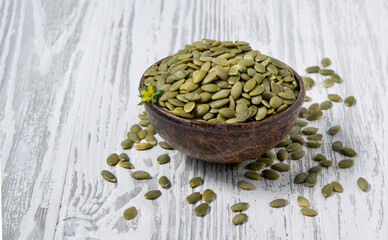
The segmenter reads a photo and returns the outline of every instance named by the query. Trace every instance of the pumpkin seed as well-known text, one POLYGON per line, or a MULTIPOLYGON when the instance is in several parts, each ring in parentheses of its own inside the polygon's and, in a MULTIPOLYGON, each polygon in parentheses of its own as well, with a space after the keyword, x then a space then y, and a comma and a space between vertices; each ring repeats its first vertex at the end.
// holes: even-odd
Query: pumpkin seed
POLYGON ((314 134, 310 135, 306 138, 309 140, 320 140, 324 137, 323 136, 322 134, 314 134))
POLYGON ((292 160, 298 160, 305 156, 305 151, 303 150, 299 150, 292 152, 290 156, 292 160))
POLYGON ((304 138, 298 135, 293 135, 295 136, 290 136, 290 139, 294 142, 298 143, 302 145, 306 143, 305 142, 304 138))
POLYGON ((255 188, 253 184, 250 182, 243 180, 242 180, 238 182, 238 186, 243 189, 248 190, 253 190, 255 188))
POLYGON ((140 180, 147 179, 151 176, 150 175, 149 173, 145 171, 139 170, 140 171, 136 171, 131 174, 131 177, 137 180, 140 180))
POLYGON ((272 170, 268 169, 262 171, 262 175, 264 178, 271 179, 278 179, 280 177, 279 173, 276 172, 272 170))
POLYGON ((123 216, 125 220, 130 220, 134 218, 136 216, 137 210, 135 207, 129 207, 131 208, 127 208, 123 213, 123 216))
POLYGON ((285 139, 284 139, 279 143, 275 146, 277 147, 285 147, 292 143, 292 140, 288 138, 287 138, 285 139))
POLYGON ((304 197, 299 196, 297 199, 298 204, 303 207, 308 207, 310 206, 310 202, 304 197))
POLYGON ((302 133, 306 135, 310 135, 314 134, 318 132, 319 128, 313 127, 307 127, 303 129, 302 132, 302 133))
POLYGON ((320 108, 320 107, 319 103, 314 103, 310 105, 308 109, 309 114, 310 113, 318 111, 320 108))
POLYGON ((246 167, 247 169, 255 171, 263 169, 267 164, 263 162, 252 162, 246 165, 246 167))
POLYGON ((193 193, 188 196, 187 196, 186 200, 187 202, 192 204, 197 202, 201 200, 202 198, 202 196, 200 192, 195 192, 193 193))
POLYGON ((150 124, 149 120, 141 120, 139 123, 140 126, 145 127, 146 127, 150 124))
POLYGON ((297 119, 295 124, 299 125, 300 127, 304 127, 308 125, 308 122, 303 120, 298 119, 298 121, 297 119))
POLYGON ((242 167, 243 166, 243 162, 235 162, 237 163, 232 163, 231 166, 232 170, 236 170, 242 167))
POLYGON ((328 58, 323 58, 321 61, 321 65, 324 67, 326 67, 330 65, 331 64, 331 60, 328 58))
POLYGON ((247 209, 249 205, 249 203, 244 202, 240 202, 238 203, 237 203, 231 206, 230 209, 234 212, 239 212, 243 211, 247 209))
POLYGON ((288 152, 292 152, 300 149, 301 145, 300 143, 293 143, 295 142, 291 143, 288 145, 287 145, 286 149, 288 152))
POLYGON ((104 171, 101 171, 101 176, 107 181, 114 183, 118 182, 117 181, 116 177, 110 172, 106 170, 102 170, 104 171))
POLYGON ((306 95, 305 100, 305 102, 309 102, 312 101, 312 98, 306 95))
POLYGON ((342 193, 343 192, 343 188, 341 184, 338 182, 334 181, 332 182, 333 188, 333 190, 336 192, 342 193))
POLYGON ((334 73, 331 75, 331 77, 334 82, 340 83, 341 82, 341 78, 338 74, 334 73))
POLYGON ((341 101, 341 97, 339 95, 335 94, 329 94, 328 97, 328 99, 334 102, 338 102, 341 101))
POLYGON ((309 174, 302 172, 300 173, 299 173, 295 176, 294 181, 294 183, 298 184, 303 183, 305 182, 307 177, 309 174))
POLYGON ((121 161, 118 163, 120 167, 128 169, 132 169, 134 168, 133 164, 127 161, 121 161))
POLYGON ((238 214, 234 217, 233 217, 232 221, 234 225, 240 225, 246 222, 248 218, 249 217, 245 214, 243 213, 239 213, 241 214, 238 214))
POLYGON ((156 146, 157 145, 157 141, 155 137, 153 136, 155 135, 148 134, 145 138, 145 139, 147 142, 148 143, 153 146, 156 146))
POLYGON ((318 66, 313 66, 306 68, 306 72, 309 73, 317 73, 320 69, 320 67, 318 66))
POLYGON ((167 142, 163 141, 161 141, 160 143, 159 141, 159 146, 165 149, 169 150, 173 150, 174 148, 170 146, 167 142))
POLYGON ((333 161, 331 160, 322 160, 321 162, 320 160, 320 165, 326 167, 330 167, 333 163, 333 161))
POLYGON ((341 127, 338 125, 330 127, 328 132, 330 135, 334 135, 338 133, 340 131, 341 127))
POLYGON ((363 191, 366 192, 368 190, 369 186, 369 184, 367 180, 361 177, 360 177, 357 182, 358 187, 363 191))
POLYGON ((355 100, 354 96, 350 96, 345 99, 345 104, 346 106, 350 106, 354 105, 356 100, 355 100))
POLYGON ((322 75, 330 75, 334 74, 334 70, 330 69, 320 69, 318 72, 322 75))
POLYGON ((122 153, 118 155, 119 162, 120 161, 128 161, 129 159, 128 155, 126 153, 122 153))
POLYGON ((322 195, 326 198, 332 194, 333 190, 334 189, 333 184, 329 183, 330 184, 325 185, 322 189, 321 191, 322 195))
POLYGON ((274 160, 276 157, 274 153, 270 150, 268 150, 263 154, 262 153, 261 158, 268 158, 272 160, 274 160))
POLYGON ((313 160, 316 161, 322 161, 327 160, 327 157, 324 155, 320 153, 318 155, 317 153, 314 157, 313 155, 313 160))
POLYGON ((311 167, 308 171, 310 174, 313 173, 318 174, 322 171, 322 167, 318 165, 318 166, 311 167))
POLYGON ((283 163, 277 163, 275 164, 274 164, 270 167, 274 170, 281 172, 285 172, 290 170, 290 165, 283 163))
POLYGON ((347 168, 353 165, 354 161, 353 159, 343 159, 345 160, 340 160, 342 161, 338 162, 338 166, 341 168, 347 168))
POLYGON ((139 143, 137 144, 133 147, 137 150, 142 151, 140 150, 145 150, 149 149, 153 147, 151 144, 147 143, 139 143))
POLYGON ((132 140, 128 139, 125 139, 125 140, 121 142, 121 147, 124 149, 129 149, 131 148, 133 144, 132 140))
POLYGON ((135 124, 130 127, 130 132, 136 133, 136 134, 141 130, 141 126, 137 124, 135 124))
POLYGON ((276 199, 272 201, 271 200, 270 205, 271 207, 276 208, 282 207, 286 205, 288 201, 284 199, 276 199))
POLYGON ((147 135, 148 133, 146 129, 144 129, 138 132, 139 139, 144 139, 147 135))
POLYGON ((167 154, 162 154, 158 156, 157 161, 159 164, 164 164, 169 162, 170 160, 170 156, 167 154))
POLYGON ((333 150, 338 151, 340 151, 343 147, 343 143, 340 141, 336 141, 332 143, 332 146, 333 150))
POLYGON ((284 149, 280 149, 277 153, 277 158, 281 161, 283 161, 287 159, 288 157, 288 152, 284 149))
POLYGON ((333 105, 331 101, 325 101, 320 104, 320 108, 323 110, 326 110, 332 108, 333 105))
POLYGON ((247 109, 237 114, 237 122, 242 123, 240 122, 244 122, 250 117, 252 109, 251 111, 251 109, 247 109))
POLYGON ((317 148, 321 146, 322 144, 323 143, 317 140, 310 140, 306 142, 306 145, 311 148, 317 148))
POLYGON ((148 192, 143 196, 147 199, 152 200, 156 199, 162 195, 160 194, 162 194, 160 190, 153 190, 148 192))
POLYGON ((302 208, 301 211, 302 214, 306 216, 314 217, 315 216, 319 214, 314 210, 309 208, 302 208))
POLYGON ((253 171, 248 171, 244 173, 244 176, 251 179, 256 180, 261 180, 261 178, 259 174, 257 172, 253 171))
POLYGON ((159 185, 164 188, 169 188, 171 185, 170 180, 165 176, 161 176, 158 181, 159 185))
POLYGON ((303 107, 302 107, 299 113, 299 117, 303 118, 307 116, 308 114, 308 112, 307 108, 303 107))
POLYGON ((294 125, 291 129, 289 133, 290 136, 293 136, 299 134, 301 130, 301 127, 298 125, 294 125))
POLYGON ((356 151, 350 148, 346 147, 342 147, 340 150, 340 152, 344 155, 352 157, 358 156, 357 155, 356 151))
POLYGON ((138 134, 141 130, 140 129, 137 133, 133 132, 128 132, 127 134, 127 138, 131 140, 133 142, 139 143, 140 142, 140 138, 139 138, 138 134))
POLYGON ((323 113, 320 109, 319 111, 316 111, 311 113, 307 115, 306 119, 310 121, 316 120, 320 119, 323 115, 323 113))
POLYGON ((215 195, 214 191, 210 189, 206 189, 203 193, 202 195, 202 199, 206 202, 210 203, 211 202, 215 199, 215 195))
POLYGON ((119 157, 116 153, 112 153, 114 154, 110 154, 107 158, 106 161, 109 166, 115 166, 119 161, 119 157))
POLYGON ((261 158, 261 157, 257 159, 256 162, 265 164, 265 166, 269 166, 273 164, 274 160, 270 158, 261 158))
POLYGON ((316 185, 317 181, 317 174, 313 173, 312 173, 308 174, 308 175, 305 180, 307 185, 310 187, 312 187, 316 185))
POLYGON ((189 182, 189 186, 192 188, 198 187, 198 186, 202 184, 203 180, 201 177, 196 177, 192 178, 189 182))
POLYGON ((194 212, 196 215, 201 217, 206 215, 208 211, 209 207, 209 204, 207 203, 203 203, 201 204, 194 209, 194 212))

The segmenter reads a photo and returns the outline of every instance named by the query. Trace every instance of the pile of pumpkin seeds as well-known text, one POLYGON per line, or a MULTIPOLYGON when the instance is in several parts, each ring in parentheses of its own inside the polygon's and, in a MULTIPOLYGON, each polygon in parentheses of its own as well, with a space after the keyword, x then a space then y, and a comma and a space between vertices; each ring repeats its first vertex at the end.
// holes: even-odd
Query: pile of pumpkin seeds
MULTIPOLYGON (((199 121, 220 122, 232 123, 259 120, 277 113, 283 110, 295 100, 298 93, 298 87, 290 70, 279 62, 256 51, 252 51, 247 43, 239 41, 233 43, 228 41, 222 42, 205 39, 200 42, 196 42, 166 59, 158 66, 154 66, 146 71, 146 85, 154 84, 159 89, 165 90, 166 96, 158 100, 158 104, 167 110, 181 117, 192 118, 199 121), (249 109, 249 117, 243 120, 239 114, 249 109), (281 102, 274 107, 272 97, 280 97, 281 102), (215 102, 222 99, 226 103, 214 106, 215 102), (246 65, 245 58, 254 62, 246 65), (259 111, 263 111, 262 116, 258 118, 259 111), (287 93, 290 97, 283 98, 287 93), (253 91, 261 92, 256 95, 253 91), (217 96, 226 96, 219 99, 217 96)), ((334 141, 335 135, 342 129, 338 124, 321 133, 319 128, 308 126, 309 122, 320 119, 323 115, 325 110, 332 108, 334 103, 342 101, 342 97, 334 93, 328 95, 328 100, 321 103, 313 103, 308 107, 303 107, 299 114, 299 118, 286 138, 281 141, 274 149, 269 150, 254 161, 249 163, 244 167, 248 170, 243 174, 248 180, 240 180, 236 185, 245 190, 252 190, 256 187, 250 180, 258 181, 263 179, 275 180, 281 177, 281 173, 291 171, 291 166, 283 162, 288 159, 297 161, 303 158, 309 148, 318 148, 322 146, 323 136, 326 131, 332 140, 332 149, 347 157, 357 157, 356 151, 351 148, 343 146, 342 142, 334 141), (306 150, 301 149, 306 146, 306 150)), ((126 139, 122 141, 121 145, 124 150, 131 149, 135 143, 134 149, 141 151, 149 149, 157 145, 156 132, 144 112, 139 115, 140 122, 131 126, 126 139)), ((334 161, 320 153, 315 155, 312 159, 317 165, 297 174, 294 179, 294 184, 305 184, 309 187, 314 187, 317 183, 318 175, 330 168, 334 161)), ((202 200, 205 201, 194 208, 194 214, 198 216, 205 216, 209 210, 209 203, 215 200, 216 194, 212 189, 206 189, 202 194, 198 191, 190 194, 185 200, 192 205, 202 200)), ((325 58, 321 60, 321 66, 313 66, 306 69, 307 73, 318 73, 331 77, 323 81, 323 87, 330 87, 342 81, 341 77, 333 70, 327 68, 331 63, 331 59, 325 58)), ((109 166, 119 165, 123 168, 130 169, 135 168, 126 153, 113 153, 107 157, 106 161, 109 166)), ((233 225, 240 225, 248 221, 248 215, 242 212, 248 208, 249 203, 239 202, 229 208, 234 212, 240 212, 232 218, 233 225)), ((333 181, 324 186, 321 190, 323 197, 327 198, 334 192, 343 193, 343 187, 338 181, 333 181)), ((298 197, 297 202, 302 207, 301 214, 312 217, 318 214, 316 210, 309 208, 310 203, 305 197, 298 197)), ((150 179, 150 174, 142 170, 138 170, 131 173, 132 178, 139 180, 150 179)), ((133 206, 125 210, 123 214, 124 219, 129 220, 134 218, 138 210, 133 206)), ((117 183, 117 179, 113 173, 104 170, 100 173, 104 179, 113 183, 117 183)), ((275 208, 287 206, 288 199, 274 199, 269 205, 275 208)), ((152 200, 161 196, 162 192, 156 189, 145 193, 144 198, 152 200)), ((160 188, 167 189, 172 185, 166 176, 161 176, 158 181, 160 188)), ((351 167, 355 161, 351 158, 346 158, 337 163, 339 168, 351 167)), ((189 182, 189 186, 193 189, 203 184, 204 180, 200 177, 194 177, 189 182)), ((361 176, 356 183, 362 191, 368 191, 369 183, 361 176)), ((315 86, 315 81, 310 77, 304 75, 303 80, 307 90, 315 86)), ((155 160, 160 164, 167 164, 171 159, 168 154, 162 154, 155 160)), ((345 97, 345 106, 351 106, 355 104, 354 96, 345 97)), ((158 145, 167 150, 173 149, 167 142, 161 141, 158 145)), ((233 170, 241 168, 244 164, 240 162, 231 165, 233 170)), ((312 101, 312 97, 306 96, 306 102, 312 101)))
POLYGON ((144 74, 146 86, 155 85, 157 90, 165 91, 158 99, 158 105, 167 111, 181 117, 201 121, 216 123, 238 123, 250 121, 258 121, 281 112, 294 103, 299 93, 299 87, 291 69, 283 63, 256 50, 252 50, 248 43, 243 41, 220 41, 204 39, 185 46, 185 48, 166 58, 158 65, 153 65, 144 74))

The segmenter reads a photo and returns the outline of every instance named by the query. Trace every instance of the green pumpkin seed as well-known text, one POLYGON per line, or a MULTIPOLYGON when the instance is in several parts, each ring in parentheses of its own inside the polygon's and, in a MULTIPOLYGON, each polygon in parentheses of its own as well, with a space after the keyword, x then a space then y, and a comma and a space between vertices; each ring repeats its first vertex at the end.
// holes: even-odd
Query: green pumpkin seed
POLYGON ((333 161, 331 160, 322 160, 321 162, 320 160, 320 165, 326 167, 330 167, 333 163, 333 161))
POLYGON ((298 143, 302 145, 306 143, 305 142, 304 138, 298 135, 292 135, 294 136, 290 136, 290 139, 294 142, 298 143))
POLYGON ((338 74, 334 73, 331 75, 332 80, 337 83, 340 83, 341 82, 341 78, 338 74))
POLYGON ((326 198, 332 194, 334 188, 332 183, 326 185, 322 188, 321 193, 325 198, 326 198))
POLYGON ((198 186, 202 184, 203 180, 201 177, 196 177, 192 178, 189 182, 189 186, 192 188, 198 187, 198 186))
POLYGON ((202 84, 206 84, 211 82, 215 80, 217 76, 218 75, 214 72, 207 74, 205 78, 204 78, 202 82, 204 83, 202 84))
POLYGON ((118 155, 119 162, 120 161, 128 161, 129 159, 128 155, 126 153, 122 153, 118 155))
POLYGON ((149 120, 141 120, 139 123, 140 126, 145 127, 146 127, 150 124, 149 120))
POLYGON ((320 140, 324 137, 323 136, 322 134, 314 134, 310 135, 306 138, 309 140, 320 140))
POLYGON ((169 162, 170 160, 170 156, 167 154, 162 154, 158 156, 157 161, 159 164, 164 164, 169 162))
POLYGON ((301 127, 298 125, 294 125, 291 129, 289 133, 290 136, 293 136, 299 134, 301 130, 301 127))
POLYGON ((270 167, 274 170, 281 172, 285 172, 290 170, 290 165, 283 163, 277 163, 275 164, 274 164, 270 167))
POLYGON ((328 132, 330 135, 334 135, 338 133, 340 131, 341 127, 339 125, 335 125, 337 126, 330 127, 328 132))
POLYGON ((137 134, 141 131, 140 129, 137 133, 133 132, 128 132, 127 134, 127 138, 131 140, 133 142, 139 143, 140 141, 139 135, 137 134))
POLYGON ((299 150, 292 152, 290 155, 291 159, 294 160, 298 160, 305 156, 305 151, 303 150, 299 150))
POLYGON ((187 195, 186 201, 189 203, 193 204, 201 200, 202 198, 202 196, 200 192, 195 192, 193 193, 188 196, 187 195))
POLYGON ((310 187, 312 187, 316 185, 317 181, 317 174, 313 173, 312 173, 308 174, 308 175, 305 180, 307 185, 310 187))
POLYGON ((277 155, 276 155, 279 160, 282 161, 286 160, 288 157, 288 152, 284 149, 280 149, 277 153, 277 155))
POLYGON ((112 153, 114 154, 110 154, 107 158, 106 161, 109 166, 115 166, 119 161, 119 157, 116 153, 112 153))
POLYGON ((302 208, 301 211, 302 214, 306 216, 314 217, 315 216, 319 214, 314 210, 309 208, 302 208))
POLYGON ((319 154, 314 155, 313 158, 314 161, 322 161, 327 160, 327 157, 324 155, 319 153, 319 154))
POLYGON ((345 99, 345 104, 346 106, 350 106, 354 105, 356 101, 354 97, 352 96, 348 97, 345 99))
POLYGON ((197 83, 201 82, 206 75, 207 73, 207 71, 201 69, 195 72, 197 73, 194 75, 193 76, 193 83, 197 83))
POLYGON ((308 114, 308 109, 304 107, 302 107, 299 113, 299 117, 303 118, 307 116, 308 114))
POLYGON ((308 122, 303 120, 298 119, 298 121, 297 119, 295 124, 299 125, 300 127, 304 127, 308 125, 308 122))
POLYGON ((123 216, 125 220, 130 220, 134 218, 136 216, 137 210, 135 207, 129 207, 131 208, 127 208, 123 213, 123 216))
POLYGON ((348 156, 353 157, 357 156, 357 152, 354 150, 350 148, 346 147, 342 147, 340 150, 340 152, 344 155, 348 156))
POLYGON ((313 173, 318 174, 322 171, 322 167, 320 166, 313 166, 315 167, 311 167, 308 171, 310 174, 313 173))
POLYGON ((318 72, 322 75, 330 75, 334 74, 334 70, 330 69, 320 69, 318 72))
POLYGON ((320 67, 318 66, 313 66, 306 68, 306 72, 309 73, 317 73, 320 69, 320 67))
POLYGON ((143 196, 147 199, 152 200, 159 198, 161 195, 162 194, 160 190, 153 190, 148 192, 143 196))
POLYGON ((140 180, 147 179, 151 176, 150 175, 149 173, 145 171, 139 170, 140 171, 136 171, 131 174, 131 177, 137 180, 140 180))
POLYGON ((309 102, 312 101, 312 98, 306 95, 305 100, 305 102, 309 102))
POLYGON ((141 126, 137 124, 135 124, 130 127, 130 132, 136 133, 136 134, 141 130, 141 126))
POLYGON ((239 187, 246 190, 253 190, 255 188, 253 184, 250 182, 243 180, 241 181, 239 181, 238 184, 239 187))
POLYGON ((308 207, 310 206, 310 202, 304 197, 299 196, 297 199, 298 204, 303 207, 308 207))
POLYGON ((219 113, 222 117, 230 119, 228 118, 234 118, 236 117, 236 113, 233 109, 229 108, 223 108, 219 110, 219 113))
POLYGON ((293 141, 289 138, 285 138, 287 139, 284 139, 279 143, 275 146, 277 147, 285 147, 292 143, 293 141))
POLYGON ((342 193, 343 192, 343 188, 341 184, 338 182, 334 181, 332 182, 333 188, 333 190, 336 192, 342 193))
POLYGON ((287 100, 291 100, 295 99, 295 95, 293 93, 289 92, 279 92, 278 95, 280 97, 283 99, 287 100))
POLYGON ((288 201, 284 199, 276 199, 272 201, 271 200, 270 205, 271 207, 276 208, 282 207, 286 205, 288 201))
POLYGON ((320 104, 320 108, 323 110, 326 110, 332 108, 333 105, 331 101, 325 101, 320 104))
POLYGON ((234 212, 239 212, 243 211, 247 209, 249 205, 249 203, 244 202, 240 202, 238 203, 237 203, 231 206, 230 209, 234 212))
POLYGON ((320 119, 323 115, 323 113, 320 109, 319 111, 316 111, 311 113, 307 115, 306 119, 310 121, 316 120, 320 119))
POLYGON ((280 177, 279 173, 276 172, 276 171, 268 169, 262 171, 262 176, 267 179, 278 179, 280 177))
POLYGON ((257 159, 256 162, 265 164, 265 166, 269 166, 273 164, 274 160, 275 159, 267 158, 263 158, 261 157, 257 159))
POLYGON ((294 183, 299 184, 303 183, 305 182, 307 177, 309 174, 302 172, 300 173, 298 173, 295 177, 294 179, 294 183))
POLYGON ((318 111, 320 109, 320 105, 318 103, 314 103, 310 105, 308 109, 309 114, 310 113, 318 111))
POLYGON ((214 191, 210 189, 206 189, 203 193, 202 195, 202 199, 206 202, 208 203, 212 202, 215 198, 216 195, 215 195, 214 191))
POLYGON ((132 169, 134 168, 133 164, 127 161, 121 161, 118 163, 120 167, 128 169, 132 169))
POLYGON ((301 145, 300 143, 293 143, 295 142, 291 143, 288 145, 287 145, 286 149, 289 153, 290 152, 296 151, 300 149, 301 145))
POLYGON ((267 114, 267 108, 264 106, 260 107, 257 110, 257 112, 255 118, 258 121, 264 119, 267 114))
POLYGON ((331 64, 331 60, 328 58, 323 58, 321 61, 321 65, 324 67, 326 67, 330 65, 331 64))
POLYGON ((262 158, 268 158, 272 160, 274 160, 276 157, 274 153, 270 150, 268 150, 262 154, 261 157, 262 158))
POLYGON ((303 129, 302 132, 302 133, 306 135, 310 135, 314 134, 318 132, 319 128, 313 127, 307 127, 303 129))
POLYGON ((224 68, 220 66, 216 66, 215 71, 220 78, 220 79, 225 80, 228 78, 228 73, 225 68, 224 68))
POLYGON ((311 148, 317 148, 321 146, 322 144, 323 143, 317 140, 308 140, 310 141, 306 141, 306 145, 311 148))
POLYGON ((259 174, 257 172, 253 171, 248 171, 244 173, 244 176, 251 179, 256 180, 261 180, 261 178, 259 174))
POLYGON ((257 171, 263 169, 267 164, 263 162, 253 162, 248 164, 247 163, 246 168, 250 170, 257 171))
POLYGON ((249 217, 245 214, 243 213, 239 213, 241 214, 238 214, 234 217, 233 217, 232 221, 234 225, 240 225, 246 222, 248 218, 249 217))
POLYGON ((101 171, 101 176, 107 181, 114 183, 118 182, 117 181, 116 177, 110 172, 106 170, 102 170, 104 171, 101 171))
POLYGON ((358 187, 363 191, 366 192, 368 190, 369 186, 369 184, 367 180, 361 177, 360 177, 357 182, 358 187))
POLYGON ((137 150, 142 151, 140 150, 145 150, 149 149, 153 147, 151 144, 147 143, 139 143, 137 144, 133 147, 137 150))
POLYGON ((269 103, 272 108, 277 108, 281 106, 283 102, 281 98, 277 96, 275 96, 271 98, 269 103))
POLYGON ((315 85, 315 81, 311 78, 309 77, 302 77, 303 82, 305 83, 305 87, 307 90, 314 86, 315 85))
POLYGON ((148 131, 145 129, 142 130, 138 132, 139 139, 143 139, 148 135, 148 131))
POLYGON ((347 168, 353 165, 354 161, 353 159, 343 159, 345 160, 340 160, 342 161, 338 162, 338 166, 341 168, 347 168))
POLYGON ((336 141, 332 143, 332 146, 333 150, 338 151, 340 151, 343 147, 343 143, 340 141, 336 141))
POLYGON ((169 150, 173 150, 174 148, 171 147, 167 142, 163 141, 161 141, 160 143, 159 141, 159 146, 165 149, 169 150))
POLYGON ((236 170, 242 167, 243 166, 243 162, 235 162, 237 163, 232 163, 231 166, 232 170, 236 170))
POLYGON ((149 134, 145 137, 145 139, 147 142, 148 143, 153 146, 156 146, 157 145, 157 141, 155 137, 153 135, 149 134))
POLYGON ((250 117, 252 109, 251 111, 251 109, 247 109, 237 114, 237 122, 242 123, 240 122, 244 122, 250 117))
POLYGON ((171 185, 170 180, 165 176, 161 176, 158 181, 158 183, 162 188, 166 188, 166 189, 170 187, 171 185))
POLYGON ((125 139, 125 140, 121 142, 121 147, 124 149, 130 149, 133 145, 133 144, 132 140, 128 139, 125 139))
POLYGON ((339 95, 335 94, 329 94, 328 97, 328 99, 334 102, 338 102, 341 101, 341 97, 339 95))
POLYGON ((209 207, 209 204, 207 203, 203 203, 201 204, 194 209, 194 212, 196 215, 201 217, 206 215, 208 211, 209 207))

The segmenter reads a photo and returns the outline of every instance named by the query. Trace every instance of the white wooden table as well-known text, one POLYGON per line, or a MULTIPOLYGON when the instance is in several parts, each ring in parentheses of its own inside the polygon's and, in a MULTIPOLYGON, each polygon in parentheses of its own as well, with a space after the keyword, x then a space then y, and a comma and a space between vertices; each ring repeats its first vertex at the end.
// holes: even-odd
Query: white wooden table
POLYGON ((388 2, 383 0, 359 1, 253 1, 218 0, 184 1, 180 0, 158 1, 44 1, 2 0, 0 4, 0 150, 2 185, 2 239, 315 239, 388 239, 387 143, 388 31, 388 2), (337 93, 344 97, 354 94, 358 104, 349 108, 342 103, 335 103, 332 109, 325 111, 325 117, 309 125, 320 127, 322 133, 330 126, 338 124, 343 128, 336 137, 324 137, 324 147, 309 151, 303 160, 291 162, 292 172, 281 174, 281 180, 255 182, 256 191, 243 191, 235 185, 243 176, 244 168, 233 172, 228 166, 204 163, 184 156, 176 151, 169 152, 172 158, 169 164, 160 166, 156 162, 156 156, 167 151, 156 148, 146 152, 126 151, 137 169, 147 169, 151 174, 153 179, 138 183, 129 177, 129 170, 107 167, 105 157, 112 152, 121 152, 120 143, 132 123, 138 122, 137 115, 144 109, 138 106, 138 82, 143 71, 152 63, 203 37, 224 40, 244 40, 250 42, 253 48, 282 60, 304 75, 306 66, 318 64, 321 58, 327 56, 333 60, 332 66, 343 78, 344 82, 327 89, 322 86, 323 77, 313 75, 318 85, 306 93, 316 102, 324 101, 328 93, 337 93), (335 140, 339 140, 358 151, 354 166, 344 170, 334 166, 319 176, 317 187, 311 188, 291 183, 297 173, 315 165, 311 156, 321 151, 336 162, 345 157, 331 151, 330 144, 335 140), (193 214, 194 206, 187 204, 184 198, 193 191, 188 186, 189 178, 201 175, 205 181, 197 190, 212 188, 217 194, 217 199, 212 203, 210 212, 202 219, 193 214), (228 208, 237 201, 249 201, 248 222, 241 226, 234 226, 231 221, 234 215, 228 208), (169 176, 173 186, 155 201, 146 201, 143 196, 146 191, 157 188, 157 178, 162 175, 169 176), (320 193, 321 186, 333 180, 341 182, 345 189, 343 193, 324 199, 320 193), (297 196, 306 196, 319 214, 315 219, 303 216, 296 201, 297 196), (112 170, 119 179, 118 184, 107 183, 99 176, 102 169, 112 170), (138 214, 134 220, 126 222, 122 217, 123 210, 130 206, 137 206, 138 214), (287 198, 290 202, 283 209, 269 208, 269 202, 276 198, 287 198), (370 182, 371 188, 366 194, 358 189, 356 182, 361 175, 370 182))

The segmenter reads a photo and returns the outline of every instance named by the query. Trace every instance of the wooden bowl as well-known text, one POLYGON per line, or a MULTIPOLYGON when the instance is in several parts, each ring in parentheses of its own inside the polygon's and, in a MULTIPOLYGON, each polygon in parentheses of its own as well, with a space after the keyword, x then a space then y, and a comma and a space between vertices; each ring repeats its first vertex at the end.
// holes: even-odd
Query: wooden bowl
MULTIPOLYGON (((148 118, 150 122, 161 137, 173 147, 189 157, 215 163, 232 163, 257 158, 266 151, 277 145, 290 131, 296 120, 305 98, 305 88, 301 77, 291 68, 299 85, 300 91, 296 101, 282 112, 259 121, 232 124, 224 123, 210 123, 187 119, 177 116, 164 110, 157 105, 148 103, 144 104, 148 118)), ((145 77, 143 75, 140 81, 140 87, 144 88, 145 77)), ((154 63, 157 65, 164 59, 154 63)))

